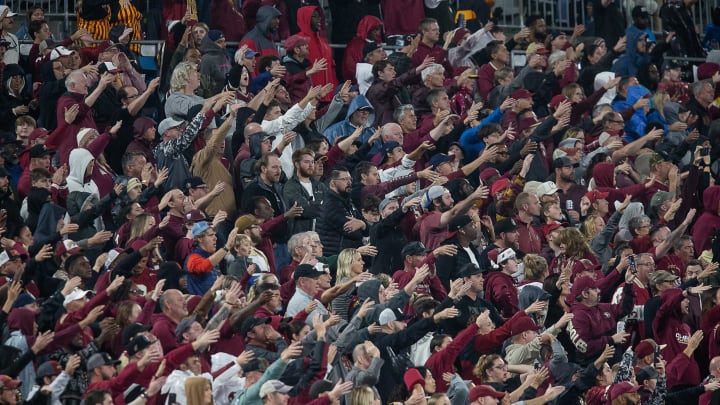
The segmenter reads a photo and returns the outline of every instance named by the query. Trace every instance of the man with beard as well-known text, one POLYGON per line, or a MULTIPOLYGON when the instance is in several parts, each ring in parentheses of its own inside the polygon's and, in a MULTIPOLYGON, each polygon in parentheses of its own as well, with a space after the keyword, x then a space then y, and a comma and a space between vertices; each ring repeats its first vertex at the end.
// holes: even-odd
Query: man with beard
POLYGON ((317 221, 317 231, 325 248, 325 255, 334 255, 346 248, 358 248, 362 243, 362 238, 368 235, 368 226, 362 219, 362 215, 352 202, 350 198, 350 192, 352 184, 352 179, 346 168, 337 167, 330 172, 329 192, 322 204, 322 212, 317 221))
POLYGON ((542 247, 542 240, 539 231, 535 227, 534 221, 541 215, 541 206, 538 197, 534 194, 527 192, 523 192, 516 197, 515 204, 515 208, 517 212, 515 219, 516 224, 518 224, 518 239, 519 249, 524 253, 540 254, 542 247))
POLYGON ((472 263, 466 263, 458 272, 464 283, 470 283, 470 289, 459 300, 455 301, 454 306, 458 311, 458 316, 447 320, 444 324, 445 331, 451 336, 455 336, 480 315, 483 311, 490 310, 490 318, 496 326, 502 325, 504 321, 497 309, 490 303, 482 298, 484 290, 484 280, 483 271, 476 265, 472 263))
POLYGON ((494 229, 495 240, 493 244, 489 245, 481 254, 480 259, 480 268, 487 272, 492 266, 488 257, 488 253, 492 250, 501 251, 511 247, 516 253, 521 260, 525 253, 519 251, 518 237, 519 237, 517 222, 513 219, 507 218, 499 221, 495 224, 494 229))
POLYGON ((247 45, 256 52, 260 52, 260 56, 271 55, 279 56, 274 44, 279 26, 280 22, 279 18, 282 13, 274 7, 270 6, 261 6, 256 15, 256 26, 242 38, 241 45, 247 45))
MULTIPOLYGON (((254 209, 254 198, 260 196, 265 197, 270 203, 273 213, 282 213, 286 211, 286 205, 281 196, 282 188, 280 181, 282 172, 282 168, 280 160, 278 156, 274 154, 265 154, 258 160, 259 166, 259 171, 258 175, 254 181, 248 184, 243 193, 242 202, 242 211, 248 213, 253 213, 254 209)), ((272 242, 276 245, 274 249, 276 258, 278 260, 277 266, 283 266, 290 262, 286 244, 289 237, 288 228, 286 224, 281 224, 274 231, 271 237, 272 242)))
MULTIPOLYGON (((313 84, 323 86, 331 82, 334 88, 338 86, 339 82, 336 76, 336 67, 331 48, 324 34, 324 28, 321 24, 320 8, 316 6, 306 6, 299 8, 297 16, 297 21, 301 36, 309 39, 307 59, 319 67, 326 66, 326 69, 319 69, 313 77, 313 84)), ((331 102, 334 95, 328 92, 320 101, 325 102, 331 102)))
POLYGON ((314 152, 306 147, 295 151, 292 156, 293 164, 295 168, 295 174, 284 186, 282 195, 285 201, 294 203, 303 208, 303 213, 293 221, 289 226, 290 234, 294 234, 311 230, 315 230, 316 222, 321 213, 321 206, 327 192, 327 186, 315 178, 315 166, 318 165, 322 166, 322 162, 316 162, 314 152))
POLYGON ((562 157, 554 160, 553 165, 555 176, 555 184, 557 191, 561 208, 567 211, 568 216, 575 222, 579 221, 579 211, 581 199, 588 190, 575 182, 575 169, 578 163, 574 163, 567 157, 562 157), (568 201, 572 201, 572 205, 568 205, 568 201))
POLYGON ((427 249, 436 249, 448 236, 447 225, 451 219, 459 215, 465 214, 478 200, 486 198, 489 193, 489 189, 483 185, 479 187, 465 199, 455 205, 449 190, 441 186, 433 186, 428 189, 422 199, 422 205, 427 211, 419 220, 414 229, 419 231, 421 242, 425 245, 427 249))

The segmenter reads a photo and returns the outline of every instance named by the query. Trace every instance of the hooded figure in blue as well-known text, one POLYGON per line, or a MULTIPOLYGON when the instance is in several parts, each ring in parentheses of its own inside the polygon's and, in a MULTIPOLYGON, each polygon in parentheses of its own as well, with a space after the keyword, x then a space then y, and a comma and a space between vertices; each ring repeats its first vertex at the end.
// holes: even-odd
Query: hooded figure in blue
MULTIPOLYGON (((357 95, 351 102, 347 111, 346 118, 342 121, 334 124, 325 130, 324 134, 331 146, 335 143, 337 138, 350 135, 360 126, 364 127, 361 135, 359 141, 366 143, 374 132, 372 125, 375 121, 375 110, 365 96, 361 95, 357 95)), ((380 151, 380 145, 377 141, 369 153, 372 156, 380 151)))
POLYGON ((648 63, 652 60, 647 52, 648 43, 647 42, 647 34, 642 30, 634 26, 630 26, 626 31, 627 41, 627 45, 625 54, 621 55, 613 65, 611 70, 616 73, 622 76, 637 76, 639 66, 645 63, 648 63))
MULTIPOLYGON (((645 128, 649 122, 648 117, 649 111, 655 107, 651 104, 650 106, 636 110, 630 120, 625 122, 625 133, 624 140, 629 143, 645 135, 645 128)), ((650 90, 642 86, 629 86, 627 94, 627 102, 629 105, 633 105, 642 98, 651 96, 650 90)))

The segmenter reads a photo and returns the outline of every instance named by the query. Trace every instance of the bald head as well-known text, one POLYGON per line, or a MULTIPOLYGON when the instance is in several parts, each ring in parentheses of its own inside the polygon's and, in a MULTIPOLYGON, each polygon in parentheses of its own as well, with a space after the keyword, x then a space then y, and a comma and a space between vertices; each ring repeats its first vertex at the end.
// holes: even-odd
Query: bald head
POLYGON ((396 123, 393 122, 385 124, 382 128, 382 139, 383 143, 393 141, 398 142, 401 146, 403 143, 403 132, 401 126, 396 123))
POLYGON ((720 356, 716 356, 710 361, 709 368, 710 374, 716 377, 720 377, 720 356))
POLYGON ((251 123, 247 125, 246 125, 244 129, 244 136, 246 140, 247 141, 251 135, 256 134, 254 133, 262 132, 263 130, 260 124, 256 123, 251 123))

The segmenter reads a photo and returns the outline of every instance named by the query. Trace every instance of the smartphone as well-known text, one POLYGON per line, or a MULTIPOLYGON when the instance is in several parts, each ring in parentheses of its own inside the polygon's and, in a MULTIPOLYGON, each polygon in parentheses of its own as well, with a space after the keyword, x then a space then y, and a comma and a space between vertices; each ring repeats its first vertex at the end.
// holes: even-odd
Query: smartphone
POLYGON ((458 18, 458 23, 457 28, 461 28, 465 27, 465 16, 464 14, 460 14, 458 18))
POLYGON ((624 321, 618 321, 616 325, 616 329, 617 333, 625 332, 626 324, 626 322, 624 321))
POLYGON ((659 345, 656 344, 654 351, 653 363, 655 366, 658 362, 660 354, 660 349, 659 345))
POLYGON ((627 257, 630 265, 630 270, 632 274, 636 274, 637 272, 636 265, 634 257, 634 255, 631 255, 627 257))
POLYGON ((700 156, 709 156, 710 152, 710 148, 702 148, 700 151, 700 156))
POLYGON ((172 405, 177 403, 176 398, 176 394, 172 393, 168 395, 168 403, 171 405, 172 405))

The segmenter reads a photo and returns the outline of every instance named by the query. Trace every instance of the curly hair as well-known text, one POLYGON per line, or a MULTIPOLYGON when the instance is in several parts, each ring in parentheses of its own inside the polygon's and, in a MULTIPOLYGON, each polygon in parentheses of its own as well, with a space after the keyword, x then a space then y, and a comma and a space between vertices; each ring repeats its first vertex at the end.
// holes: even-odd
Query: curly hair
POLYGON ((565 254, 568 256, 583 256, 592 252, 581 232, 577 228, 569 227, 562 230, 559 235, 559 243, 566 245, 565 254))
POLYGON ((474 375, 484 382, 488 379, 488 372, 493 366, 494 362, 498 359, 502 359, 501 355, 495 354, 490 354, 488 355, 483 355, 481 356, 473 369, 473 375, 474 375))
POLYGON ((180 62, 175 68, 172 73, 170 81, 170 91, 174 93, 174 92, 178 92, 185 88, 188 82, 191 71, 197 71, 198 68, 196 64, 189 62, 180 62))

